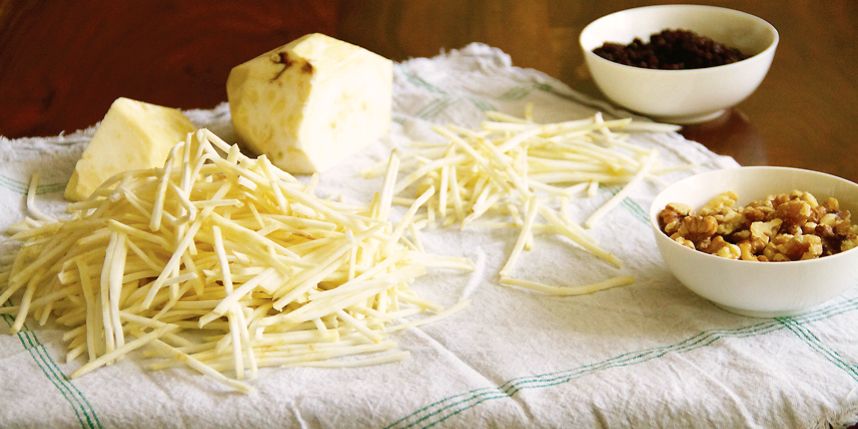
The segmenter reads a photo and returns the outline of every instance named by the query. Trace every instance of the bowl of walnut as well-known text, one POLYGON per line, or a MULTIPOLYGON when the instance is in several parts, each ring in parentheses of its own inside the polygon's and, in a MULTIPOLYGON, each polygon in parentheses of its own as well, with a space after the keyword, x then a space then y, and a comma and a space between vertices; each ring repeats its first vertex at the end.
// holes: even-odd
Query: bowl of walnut
POLYGON ((606 97, 624 108, 652 117, 660 121, 679 124, 698 123, 714 119, 752 94, 763 80, 772 62, 779 39, 778 31, 763 19, 737 10, 703 5, 657 5, 624 10, 600 18, 583 29, 579 40, 591 77, 606 97))
POLYGON ((659 250, 666 264, 675 277, 689 289, 730 312, 753 317, 777 317, 802 313, 831 300, 858 283, 858 219, 852 224, 851 213, 858 213, 858 184, 824 173, 787 167, 744 167, 706 172, 676 182, 664 190, 655 198, 649 212, 651 224, 659 250))

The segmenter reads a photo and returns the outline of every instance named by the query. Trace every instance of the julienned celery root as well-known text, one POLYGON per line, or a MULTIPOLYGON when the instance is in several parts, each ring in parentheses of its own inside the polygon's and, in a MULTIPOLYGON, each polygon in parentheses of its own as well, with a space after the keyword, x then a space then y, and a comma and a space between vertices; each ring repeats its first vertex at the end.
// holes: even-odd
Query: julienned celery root
MULTIPOLYGON (((453 125, 432 128, 445 140, 441 142, 416 143, 401 152, 396 166, 403 175, 394 188, 384 190, 383 197, 399 204, 412 204, 415 200, 404 195, 407 187, 416 188, 419 195, 432 188, 434 195, 422 205, 426 209, 415 217, 416 225, 439 223, 445 227, 458 223, 460 227, 517 228, 520 233, 507 261, 500 271, 499 283, 560 295, 576 295, 633 283, 630 276, 620 276, 590 286, 558 287, 510 277, 522 252, 532 248, 534 233, 552 233, 565 236, 578 246, 619 269, 621 261, 599 245, 589 233, 566 214, 569 201, 586 191, 592 197, 600 183, 624 186, 619 192, 591 214, 584 224, 588 229, 595 226, 602 217, 617 205, 643 180, 658 180, 657 174, 693 167, 689 165, 659 169, 657 151, 637 147, 627 142, 628 132, 668 132, 678 130, 677 126, 633 121, 629 119, 604 121, 600 113, 586 119, 550 124, 536 124, 530 118, 531 104, 524 119, 497 112, 487 112, 488 119, 478 131, 453 125), (539 216, 547 223, 538 222, 539 216)), ((361 172, 367 178, 380 175, 386 169, 383 162, 361 172)))
POLYGON ((469 260, 423 254, 407 239, 418 230, 406 219, 395 225, 387 220, 390 202, 377 198, 370 206, 357 206, 313 195, 314 180, 307 186, 271 164, 265 156, 251 160, 204 128, 173 148, 163 168, 129 171, 110 178, 85 201, 69 205, 70 220, 54 220, 34 207, 34 185, 27 202, 33 217, 11 227, 12 239, 24 243, 11 264, 0 270, 0 306, 1 313, 16 315, 11 331, 18 332, 29 314, 44 324, 49 318, 69 328, 67 361, 83 355, 88 362, 73 373, 72 378, 121 359, 131 351, 145 347, 144 355, 156 359, 149 367, 159 369, 183 364, 245 393, 252 388, 241 379, 263 366, 350 366, 402 360, 408 353, 396 351, 390 332, 445 317, 467 305, 466 300, 447 309, 418 297, 408 286, 429 267, 472 269, 469 260), (333 360, 341 356, 377 354, 369 359, 333 360))

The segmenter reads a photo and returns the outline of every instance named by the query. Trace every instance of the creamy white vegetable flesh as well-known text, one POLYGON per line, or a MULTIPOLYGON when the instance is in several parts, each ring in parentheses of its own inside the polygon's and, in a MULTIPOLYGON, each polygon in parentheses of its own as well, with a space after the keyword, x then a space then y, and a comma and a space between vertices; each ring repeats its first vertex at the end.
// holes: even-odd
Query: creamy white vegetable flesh
POLYGON ((119 97, 111 106, 77 163, 65 191, 65 198, 72 201, 81 201, 90 196, 92 192, 106 180, 116 174, 130 170, 161 167, 172 147, 186 138, 187 134, 197 129, 180 110, 119 97))
POLYGON ((392 62, 363 48, 320 34, 310 34, 235 67, 228 76, 227 91, 234 129, 244 144, 257 154, 266 154, 273 164, 292 174, 322 172, 341 162, 387 133, 390 126, 392 98, 392 62))

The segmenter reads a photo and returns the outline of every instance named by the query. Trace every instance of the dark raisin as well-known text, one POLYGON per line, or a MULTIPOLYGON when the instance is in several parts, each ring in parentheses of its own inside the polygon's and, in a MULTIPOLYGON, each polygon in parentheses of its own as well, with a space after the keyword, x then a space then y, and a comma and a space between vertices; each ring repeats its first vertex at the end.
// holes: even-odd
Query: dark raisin
POLYGON ((645 68, 672 70, 693 69, 711 67, 733 63, 748 58, 738 50, 730 48, 707 37, 701 36, 691 31, 666 29, 661 32, 651 35, 649 43, 645 43, 637 37, 627 45, 609 42, 605 42, 602 46, 594 49, 594 53, 610 61, 626 65, 645 68))

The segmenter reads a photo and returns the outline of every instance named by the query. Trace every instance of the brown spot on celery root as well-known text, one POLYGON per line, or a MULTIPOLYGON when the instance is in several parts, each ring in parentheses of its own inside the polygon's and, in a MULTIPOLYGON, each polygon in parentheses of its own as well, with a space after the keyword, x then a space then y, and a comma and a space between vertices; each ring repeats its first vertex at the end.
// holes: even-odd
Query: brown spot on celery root
POLYGON ((287 52, 280 52, 272 56, 271 60, 276 64, 282 64, 284 67, 272 78, 272 82, 277 80, 294 62, 289 57, 287 52))

